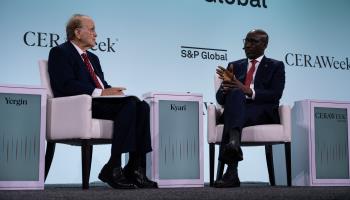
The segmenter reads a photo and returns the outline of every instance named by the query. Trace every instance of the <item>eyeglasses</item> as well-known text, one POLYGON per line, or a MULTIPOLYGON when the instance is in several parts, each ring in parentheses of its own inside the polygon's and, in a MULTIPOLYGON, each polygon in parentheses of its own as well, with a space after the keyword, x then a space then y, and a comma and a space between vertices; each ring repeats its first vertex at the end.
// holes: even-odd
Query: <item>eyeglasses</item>
POLYGON ((243 43, 246 44, 247 43, 251 43, 255 45, 259 43, 260 42, 262 41, 257 39, 251 38, 245 38, 244 40, 243 38, 243 43))

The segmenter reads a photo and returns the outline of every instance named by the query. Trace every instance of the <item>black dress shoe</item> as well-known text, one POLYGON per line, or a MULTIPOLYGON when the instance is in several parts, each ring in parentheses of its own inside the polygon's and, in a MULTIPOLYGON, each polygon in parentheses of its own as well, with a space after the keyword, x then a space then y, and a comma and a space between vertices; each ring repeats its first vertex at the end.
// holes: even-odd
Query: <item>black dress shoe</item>
POLYGON ((126 170, 125 173, 126 178, 132 181, 137 187, 142 188, 158 188, 158 184, 156 182, 149 180, 147 176, 146 175, 146 171, 144 168, 140 167, 139 167, 135 170, 126 170))
POLYGON ((98 177, 100 180, 106 183, 112 187, 112 188, 119 189, 136 189, 137 187, 136 185, 131 182, 127 179, 125 177, 123 173, 123 171, 121 167, 118 167, 111 170, 108 170, 105 166, 101 171, 98 177))
POLYGON ((222 179, 218 180, 214 182, 214 187, 219 188, 239 187, 240 187, 240 181, 238 175, 237 168, 232 170, 227 170, 225 174, 223 175, 222 179))

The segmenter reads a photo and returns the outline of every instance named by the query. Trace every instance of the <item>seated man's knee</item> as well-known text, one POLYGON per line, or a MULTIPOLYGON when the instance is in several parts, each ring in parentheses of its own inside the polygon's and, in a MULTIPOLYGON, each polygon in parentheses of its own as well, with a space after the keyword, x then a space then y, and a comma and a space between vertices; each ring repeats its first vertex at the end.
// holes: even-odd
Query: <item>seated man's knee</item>
POLYGON ((124 105, 130 109, 136 110, 137 106, 137 99, 132 98, 128 98, 130 99, 127 99, 124 105))
POLYGON ((236 109, 235 106, 243 104, 245 101, 245 95, 242 90, 236 88, 231 90, 226 94, 225 101, 225 106, 224 104, 225 109, 229 109, 231 108, 236 109))
POLYGON ((144 101, 140 101, 139 104, 140 109, 146 112, 149 112, 150 111, 150 107, 148 103, 144 101))
POLYGON ((236 97, 241 97, 245 98, 245 95, 242 90, 237 88, 232 88, 234 89, 229 90, 226 96, 227 97, 231 98, 236 97))

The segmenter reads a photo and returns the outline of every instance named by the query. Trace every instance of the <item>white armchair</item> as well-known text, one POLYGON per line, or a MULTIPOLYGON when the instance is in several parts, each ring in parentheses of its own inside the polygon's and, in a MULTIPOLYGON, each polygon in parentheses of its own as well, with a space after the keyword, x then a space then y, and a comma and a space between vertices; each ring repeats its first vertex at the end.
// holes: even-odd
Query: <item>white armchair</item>
MULTIPOLYGON (((242 146, 265 146, 265 151, 267 163, 270 185, 275 186, 275 181, 273 161, 272 145, 277 144, 285 144, 285 150, 287 178, 287 185, 291 187, 291 144, 290 146, 291 138, 291 108, 286 105, 279 106, 280 124, 271 124, 251 126, 243 128, 242 133, 242 146)), ((215 150, 215 144, 220 145, 223 132, 223 124, 218 124, 218 119, 223 112, 223 109, 220 105, 211 103, 207 105, 207 138, 209 145, 210 174, 210 186, 212 186, 214 181, 215 150)), ((221 178, 223 173, 224 165, 219 162, 217 172, 217 179, 221 178)), ((215 91, 217 91, 221 83, 217 76, 215 76, 215 91)))
POLYGON ((72 145, 81 146, 82 158, 82 189, 89 189, 89 180, 93 147, 94 144, 110 144, 113 133, 113 121, 109 120, 95 119, 92 118, 92 114, 91 107, 92 97, 88 95, 81 95, 65 97, 53 98, 53 96, 48 73, 48 64, 46 60, 39 60, 39 67, 42 86, 47 89, 48 102, 47 103, 47 131, 46 135, 47 145, 45 159, 45 180, 47 176, 53 159, 56 143, 62 143, 72 145))

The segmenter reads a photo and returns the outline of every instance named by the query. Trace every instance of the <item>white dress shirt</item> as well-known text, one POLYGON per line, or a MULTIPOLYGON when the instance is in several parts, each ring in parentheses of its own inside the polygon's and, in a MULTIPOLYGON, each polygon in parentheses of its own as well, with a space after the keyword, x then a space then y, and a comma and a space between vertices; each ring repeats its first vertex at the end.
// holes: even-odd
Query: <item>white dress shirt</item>
MULTIPOLYGON (((255 70, 253 74, 253 78, 251 83, 249 87, 250 87, 252 91, 252 95, 251 97, 247 96, 246 97, 247 99, 251 99, 253 100, 255 99, 255 95, 254 82, 256 73, 263 57, 265 56, 263 55, 255 59, 257 61, 255 65, 255 70)), ((248 59, 248 62, 247 73, 252 66, 252 63, 250 62, 254 59, 248 59)))

